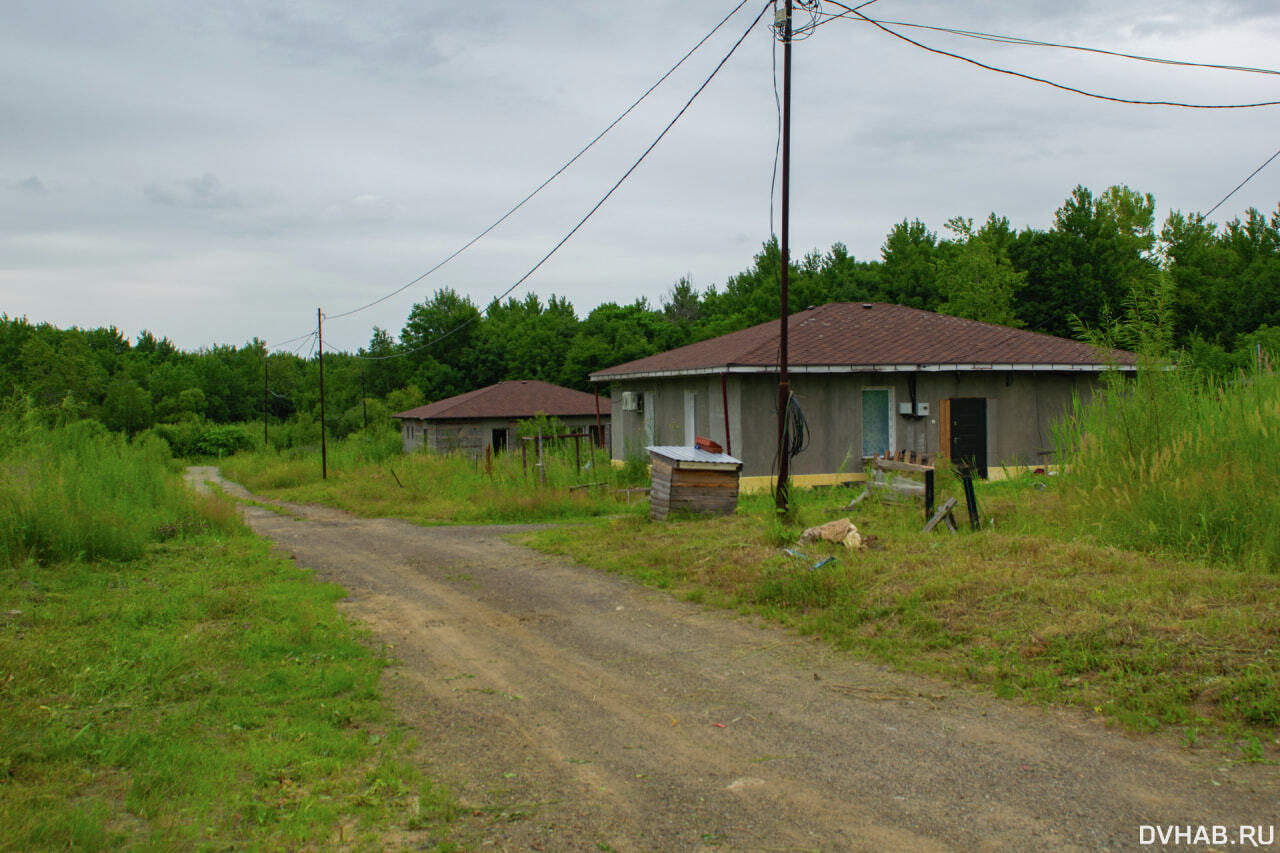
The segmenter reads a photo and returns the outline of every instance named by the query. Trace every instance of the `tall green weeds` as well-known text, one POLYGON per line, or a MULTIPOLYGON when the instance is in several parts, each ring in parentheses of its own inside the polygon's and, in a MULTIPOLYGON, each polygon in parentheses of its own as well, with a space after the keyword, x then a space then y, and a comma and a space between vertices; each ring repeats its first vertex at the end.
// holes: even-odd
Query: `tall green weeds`
POLYGON ((1191 374, 1141 372, 1134 381, 1114 384, 1090 405, 1078 408, 1064 436, 1070 447, 1063 495, 1081 520, 1116 545, 1222 559, 1242 567, 1274 571, 1280 568, 1280 454, 1275 453, 1280 436, 1280 377, 1270 372, 1228 383, 1198 381, 1191 374))
POLYGON ((1202 372, 1177 368, 1165 355, 1169 353, 1168 294, 1159 285, 1146 294, 1136 291, 1126 316, 1095 343, 1128 345, 1141 355, 1137 373, 1127 378, 1117 371, 1106 377, 1104 390, 1087 405, 1077 405, 1058 436, 1066 471, 1063 495, 1078 520, 1113 545, 1228 561, 1238 567, 1275 572, 1280 566, 1280 455, 1275 452, 1280 435, 1280 377, 1266 368, 1224 380, 1209 378, 1202 372))
POLYGON ((154 436, 141 436, 132 442, 95 421, 79 421, 52 427, 20 403, 11 403, 0 415, 0 563, 15 565, 30 557, 45 564, 77 559, 132 559, 140 556, 149 543, 191 531, 239 524, 232 510, 214 500, 200 497, 182 485, 167 444, 154 436))

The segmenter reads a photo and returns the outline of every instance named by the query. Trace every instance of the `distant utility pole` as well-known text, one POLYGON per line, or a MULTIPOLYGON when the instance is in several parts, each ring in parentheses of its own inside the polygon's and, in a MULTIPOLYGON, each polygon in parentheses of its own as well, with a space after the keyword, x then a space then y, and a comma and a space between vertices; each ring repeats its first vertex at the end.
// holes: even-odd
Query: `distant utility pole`
POLYGON ((317 308, 317 338, 319 358, 320 420, 322 460, 322 479, 327 479, 327 453, 325 429, 325 403, 323 357, 322 316, 321 308, 317 308))
POLYGON ((269 447, 269 437, 268 414, 269 411, 268 388, 269 353, 264 352, 264 383, 263 406, 264 432, 264 450, 269 447))
POLYGON ((781 238, 779 374, 778 395, 778 474, 775 492, 776 511, 783 513, 789 510, 789 461, 787 428, 790 394, 788 374, 789 266, 789 190, 792 26, 793 0, 785 0, 784 19, 780 23, 784 51, 783 71, 781 214, 781 238))

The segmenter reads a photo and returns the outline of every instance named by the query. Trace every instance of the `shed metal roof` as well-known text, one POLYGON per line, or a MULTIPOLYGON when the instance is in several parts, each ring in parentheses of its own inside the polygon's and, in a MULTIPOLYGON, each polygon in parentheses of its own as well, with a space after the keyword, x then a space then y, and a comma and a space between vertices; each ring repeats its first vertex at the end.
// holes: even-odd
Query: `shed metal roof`
POLYGON ((656 445, 645 447, 648 451, 676 461, 702 463, 732 465, 742 466, 742 461, 725 453, 716 453, 704 450, 696 447, 667 445, 656 445))

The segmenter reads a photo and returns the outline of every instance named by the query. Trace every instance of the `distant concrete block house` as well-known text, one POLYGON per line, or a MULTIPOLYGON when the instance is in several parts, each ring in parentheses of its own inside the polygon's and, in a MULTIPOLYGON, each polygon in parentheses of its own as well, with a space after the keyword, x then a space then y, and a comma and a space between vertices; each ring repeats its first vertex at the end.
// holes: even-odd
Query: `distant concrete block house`
POLYGON ((424 448, 437 453, 461 452, 473 455, 483 455, 487 448, 499 452, 517 445, 516 430, 520 421, 542 414, 556 417, 572 432, 588 432, 598 444, 608 443, 610 416, 608 409, 601 411, 596 397, 590 394, 535 380, 517 380, 503 382, 393 415, 401 423, 402 447, 406 453, 424 448))
MULTIPOLYGON (((864 457, 903 450, 970 461, 984 477, 999 466, 1019 468, 1046 464, 1053 448, 1052 426, 1069 410, 1073 396, 1089 400, 1104 370, 1134 370, 1132 353, 1104 352, 1081 342, 883 303, 833 303, 791 315, 788 326, 790 386, 811 428, 810 448, 793 459, 791 469, 800 483, 829 481, 832 474, 862 471, 864 457)), ((629 457, 652 445, 692 445, 696 435, 709 437, 744 462, 743 478, 771 476, 776 464, 779 324, 775 321, 591 373, 591 382, 610 385, 614 428, 611 451, 615 460, 629 457)))

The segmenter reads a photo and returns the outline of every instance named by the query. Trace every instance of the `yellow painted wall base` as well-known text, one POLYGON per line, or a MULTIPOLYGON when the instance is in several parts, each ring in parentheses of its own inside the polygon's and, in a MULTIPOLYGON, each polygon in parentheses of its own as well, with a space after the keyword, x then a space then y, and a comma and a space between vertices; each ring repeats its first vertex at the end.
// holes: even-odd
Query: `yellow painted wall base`
MULTIPOLYGON (((866 481, 866 475, 862 473, 838 473, 828 474, 795 475, 791 479, 792 487, 805 488, 844 485, 866 481)), ((740 478, 739 491, 744 494, 755 494, 772 492, 775 484, 775 476, 752 476, 740 478)))

